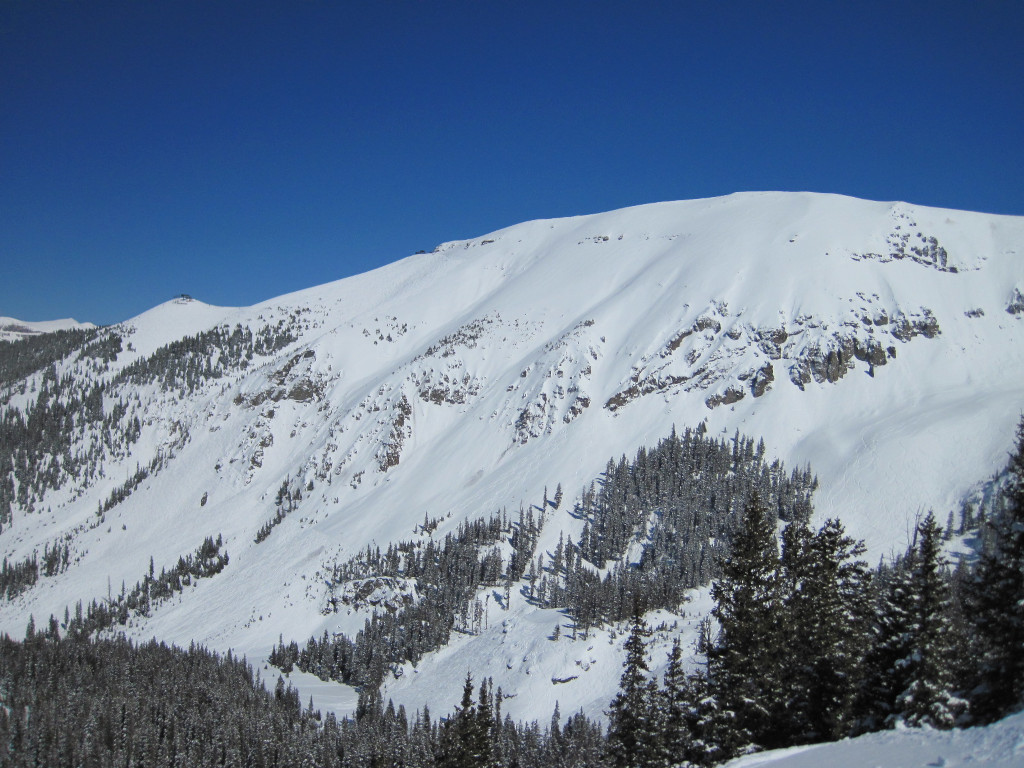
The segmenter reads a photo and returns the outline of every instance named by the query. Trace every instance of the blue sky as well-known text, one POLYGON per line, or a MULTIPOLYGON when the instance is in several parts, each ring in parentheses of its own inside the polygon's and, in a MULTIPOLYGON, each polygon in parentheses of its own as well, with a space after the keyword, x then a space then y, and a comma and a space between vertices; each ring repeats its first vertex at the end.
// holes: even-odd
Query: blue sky
POLYGON ((118 322, 183 292, 213 304, 244 305, 367 270, 446 240, 472 237, 528 219, 589 213, 642 203, 759 190, 807 190, 1024 216, 1024 2, 997 2, 621 2, 293 2, 3 0, 0 4, 0 314, 33 320, 70 316, 99 323, 118 322))

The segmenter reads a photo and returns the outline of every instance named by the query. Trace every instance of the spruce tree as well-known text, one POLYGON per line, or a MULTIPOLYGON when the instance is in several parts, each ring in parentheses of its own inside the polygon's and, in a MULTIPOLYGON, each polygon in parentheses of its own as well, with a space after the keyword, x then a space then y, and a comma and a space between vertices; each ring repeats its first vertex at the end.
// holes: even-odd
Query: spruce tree
POLYGON ((952 651, 955 646, 954 627, 951 617, 950 589, 945 561, 941 554, 942 530, 930 513, 917 527, 917 540, 904 565, 894 576, 879 609, 874 646, 868 657, 867 727, 892 726, 899 722, 914 726, 926 725, 938 728, 951 728, 964 703, 953 695, 952 651))
POLYGON ((493 765, 492 746, 492 731, 494 727, 494 701, 492 689, 492 680, 484 679, 480 684, 473 734, 472 752, 474 761, 473 765, 479 768, 486 768, 493 765))
POLYGON ((953 695, 952 658, 954 630, 951 618, 951 599, 946 563, 941 553, 942 530, 930 512, 918 529, 919 541, 918 554, 911 577, 915 600, 912 606, 915 638, 914 652, 906 661, 908 672, 908 686, 897 698, 897 713, 910 725, 928 725, 939 728, 951 728, 964 703, 953 695))
POLYGON ((615 768, 655 768, 666 764, 660 736, 661 730, 655 703, 656 688, 648 676, 649 670, 645 657, 646 652, 645 641, 652 634, 643 619, 636 614, 632 621, 630 633, 625 645, 626 658, 618 692, 610 705, 607 749, 610 763, 615 768))
POLYGON ((775 738, 773 719, 782 706, 781 630, 782 596, 777 539, 773 520, 756 493, 746 505, 742 529, 734 536, 731 555, 724 564, 722 578, 711 588, 716 605, 712 612, 719 625, 718 639, 708 650, 708 682, 714 715, 708 727, 720 751, 717 759, 726 759, 746 751, 772 745, 775 738))
POLYGON ((784 696, 785 712, 781 713, 788 743, 797 743, 837 739, 849 734, 852 727, 854 698, 859 685, 867 639, 865 628, 869 617, 868 594, 869 573, 867 563, 857 559, 865 550, 864 545, 845 535, 844 527, 836 520, 828 520, 817 533, 812 533, 805 525, 793 523, 784 530, 782 563, 784 568, 786 596, 786 623, 784 696))
POLYGON ((989 543, 980 555, 974 578, 967 583, 968 603, 972 619, 978 664, 977 685, 972 702, 972 711, 983 721, 993 720, 1019 708, 1024 701, 1024 417, 1017 426, 1015 451, 1011 454, 1008 468, 1009 476, 1004 495, 1005 507, 989 521, 989 543))
POLYGON ((695 727, 693 689, 683 667, 681 645, 677 637, 668 655, 668 664, 664 675, 660 701, 662 712, 659 718, 662 724, 664 748, 671 763, 692 759, 692 729, 695 727))
POLYGON ((445 722, 440 737, 436 763, 443 768, 475 768, 481 764, 477 752, 480 746, 479 723, 476 707, 473 702, 473 683, 471 674, 467 673, 460 704, 455 714, 445 722))
POLYGON ((886 727, 887 721, 895 713, 897 696, 907 687, 905 660, 913 654, 913 621, 910 607, 914 601, 910 575, 916 556, 915 548, 910 548, 904 557, 889 565, 880 563, 869 649, 865 657, 863 685, 858 695, 857 711, 859 722, 857 728, 861 731, 873 731, 886 727))

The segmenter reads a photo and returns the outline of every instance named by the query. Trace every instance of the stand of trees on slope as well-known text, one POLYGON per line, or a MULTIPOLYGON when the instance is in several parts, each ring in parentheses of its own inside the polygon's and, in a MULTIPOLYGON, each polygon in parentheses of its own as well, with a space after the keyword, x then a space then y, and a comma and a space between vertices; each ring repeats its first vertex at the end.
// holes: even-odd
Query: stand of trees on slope
MULTIPOLYGON (((73 481, 84 489, 102 476, 103 465, 113 458, 124 459, 141 435, 145 409, 136 390, 142 385, 155 385, 160 391, 184 397, 209 382, 246 367, 258 356, 270 355, 298 339, 283 320, 254 332, 247 328, 223 326, 175 341, 130 364, 116 374, 108 373, 109 365, 122 351, 122 337, 112 329, 64 331, 0 344, 0 447, 0 530, 11 523, 16 510, 33 513, 49 493, 73 481), (10 401, 15 393, 35 395, 22 407, 14 407, 10 401)), ((161 455, 113 494, 100 511, 105 511, 126 498, 143 479, 161 468, 167 457, 161 455)))
POLYGON ((807 522, 811 512, 811 496, 818 483, 809 468, 787 472, 781 461, 765 462, 765 446, 737 433, 732 440, 708 438, 702 431, 686 429, 681 436, 674 430, 653 449, 641 448, 630 463, 625 457, 609 462, 600 484, 591 484, 573 512, 586 521, 579 542, 557 547, 546 569, 540 568, 540 589, 530 591, 541 605, 566 609, 578 631, 586 632, 595 625, 620 621, 656 608, 677 609, 684 601, 686 591, 716 578, 738 529, 743 509, 754 495, 759 497, 773 525, 777 520, 807 522))
POLYGON ((633 620, 620 692, 611 705, 607 755, 611 765, 641 768, 682 764, 712 765, 746 752, 836 739, 902 724, 940 728, 987 723, 1024 707, 1024 420, 1020 423, 1003 501, 984 532, 984 547, 975 565, 951 570, 941 551, 943 531, 931 514, 918 524, 915 542, 900 560, 873 572, 859 559, 864 547, 846 536, 839 522, 829 521, 815 533, 800 523, 791 523, 783 532, 781 553, 771 517, 756 496, 746 507, 743 526, 713 590, 717 635, 707 626, 701 648, 706 663, 694 675, 683 674, 679 644, 673 648, 661 686, 648 675, 644 643, 648 631, 639 617, 633 620))
POLYGON ((521 588, 528 599, 544 606, 564 608, 575 624, 574 635, 657 608, 677 609, 686 591, 718 575, 722 558, 727 555, 746 501, 755 494, 766 500, 773 524, 776 519, 807 521, 816 480, 808 469, 787 473, 781 462, 766 463, 764 445, 737 434, 732 441, 709 438, 702 431, 686 430, 681 436, 674 432, 652 449, 640 449, 634 460, 610 461, 599 485, 593 483, 572 513, 587 520, 580 542, 561 541, 547 560, 535 550, 548 500, 537 519, 532 508, 521 512, 517 523, 509 521, 505 512, 462 525, 441 542, 409 541, 390 546, 385 554, 371 551, 336 569, 330 581, 328 604, 337 611, 336 589, 357 580, 402 579, 413 582, 420 598, 393 612, 377 612, 354 639, 341 635, 310 638, 301 649, 297 642, 281 643, 272 651, 270 662, 288 671, 293 664, 320 677, 362 686, 379 685, 387 671, 446 645, 452 631, 479 631, 491 604, 476 597, 481 587, 495 587, 506 608, 513 588, 521 588), (629 557, 631 548, 642 552, 636 560, 629 557))
POLYGON ((281 319, 276 325, 262 328, 255 332, 238 324, 232 329, 222 326, 177 340, 159 348, 147 358, 138 360, 125 367, 117 377, 117 381, 135 385, 157 383, 164 392, 178 391, 182 396, 192 393, 210 381, 221 378, 232 371, 247 368, 257 356, 270 355, 293 343, 297 338, 281 319))
MULTIPOLYGON (((67 608, 60 629, 72 637, 87 637, 104 630, 127 625, 133 616, 149 616, 152 609, 182 591, 197 580, 213 576, 221 572, 229 562, 228 553, 221 550, 222 538, 218 535, 216 540, 208 536, 195 553, 180 557, 175 565, 169 569, 163 568, 159 574, 155 573, 152 557, 149 572, 129 590, 123 584, 120 594, 103 601, 92 601, 84 610, 81 602, 77 603, 73 615, 67 608)), ((51 616, 49 632, 58 635, 58 620, 51 616)))
POLYGON ((49 630, 39 633, 31 625, 23 642, 0 638, 0 765, 15 767, 127 766, 131 768, 196 768, 234 766, 317 768, 392 766, 396 768, 468 768, 481 766, 535 768, 601 765, 604 744, 601 728, 577 714, 563 724, 557 713, 545 729, 536 723, 516 724, 501 712, 502 694, 486 679, 475 696, 471 678, 467 678, 460 707, 447 719, 434 721, 426 708, 410 717, 404 709, 371 698, 361 700, 356 718, 340 718, 302 707, 297 692, 279 677, 271 693, 244 659, 222 656, 194 646, 184 650, 152 642, 137 647, 123 638, 63 637, 49 630))
MULTIPOLYGON (((45 369, 65 358, 73 352, 84 347, 102 333, 102 329, 97 328, 89 329, 69 329, 29 336, 13 341, 0 341, 0 388, 12 389, 24 386, 24 380, 34 373, 45 369)), ((116 344, 111 340, 110 345, 116 344)))
POLYGON ((338 610, 338 600, 333 594, 334 586, 363 579, 384 586, 397 577, 415 581, 418 598, 396 612, 376 611, 353 640, 342 634, 309 639, 301 650, 294 641, 286 645, 283 641, 271 651, 270 662, 288 672, 294 665, 325 680, 335 680, 376 691, 387 672, 406 662, 417 663, 424 654, 446 645, 457 626, 469 632, 482 608, 473 599, 480 585, 502 586, 509 577, 517 581, 528 558, 514 554, 507 572, 495 545, 508 536, 512 540, 513 553, 532 552, 539 530, 530 512, 513 527, 504 513, 459 525, 456 534, 447 534, 440 544, 429 538, 426 544, 406 542, 390 546, 385 554, 371 548, 361 557, 337 567, 331 581, 332 593, 328 600, 329 610, 338 610))
POLYGON ((68 567, 71 553, 67 536, 52 545, 46 544, 42 556, 42 569, 36 552, 22 560, 9 562, 5 556, 0 566, 0 599, 12 600, 37 582, 41 569, 44 576, 50 577, 62 572, 68 567))

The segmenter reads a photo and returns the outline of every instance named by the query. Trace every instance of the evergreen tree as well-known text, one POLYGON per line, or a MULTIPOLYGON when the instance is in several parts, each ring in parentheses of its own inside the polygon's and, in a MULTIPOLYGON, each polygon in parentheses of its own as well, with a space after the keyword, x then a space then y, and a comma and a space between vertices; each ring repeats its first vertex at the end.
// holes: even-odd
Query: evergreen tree
POLYGON ((939 728, 951 728, 964 703, 953 695, 952 650, 955 646, 949 582, 941 552, 942 530, 930 513, 918 526, 916 534, 917 541, 902 567, 892 576, 876 620, 875 644, 868 657, 867 712, 866 727, 871 728, 903 722, 914 726, 927 725, 939 728))
POLYGON ((719 636, 708 652, 708 682, 716 713, 710 725, 720 751, 719 759, 725 759, 749 750, 773 745, 776 737, 773 730, 777 713, 782 708, 781 627, 783 609, 777 538, 773 521, 756 493, 748 503, 744 514, 743 527, 734 537, 731 555, 723 565, 723 577, 711 588, 716 605, 712 612, 719 625, 719 636))
POLYGON ((915 636, 914 653, 907 659, 908 685, 897 699, 897 713, 910 725, 927 725, 940 728, 951 728, 964 703, 953 695, 952 652, 954 645, 954 630, 951 618, 951 598, 946 563, 941 554, 942 530, 930 512, 918 529, 919 540, 918 555, 910 578, 916 601, 912 604, 915 636))
POLYGON ((989 543, 980 555, 974 578, 967 584, 968 602, 973 623, 978 663, 977 687, 971 709, 983 720, 990 721, 1013 711, 1024 703, 1024 417, 1017 426, 1015 450, 1011 455, 1003 509, 989 521, 989 543))
POLYGON ((648 677, 649 670, 645 657, 646 651, 645 640, 652 633, 640 616, 635 615, 632 621, 630 633, 625 645, 626 657, 618 693, 611 703, 609 712, 608 753, 611 765, 617 768, 652 768, 666 764, 655 703, 656 687, 648 677))
POLYGON ((845 535, 844 527, 836 520, 828 520, 817 533, 812 533, 805 525, 793 523, 784 530, 782 562, 785 580, 785 644, 784 709, 777 727, 784 728, 787 742, 796 743, 837 739, 849 734, 852 726, 855 694, 859 687, 863 660, 868 638, 865 628, 869 618, 868 595, 869 573, 867 563, 857 559, 865 550, 864 545, 845 535))
POLYGON ((495 712, 492 682, 488 679, 483 679, 479 689, 478 702, 475 715, 475 728, 473 734, 472 752, 474 764, 477 768, 487 768, 494 764, 492 752, 492 732, 495 726, 495 712))
POLYGON ((886 727, 887 719, 896 711, 896 697, 906 686, 904 660, 912 654, 912 618, 908 607, 913 600, 910 572, 916 553, 912 547, 906 555, 890 565, 880 563, 871 633, 871 643, 865 658, 865 679, 858 697, 858 730, 871 731, 886 727))
POLYGON ((471 673, 467 673, 459 708, 455 714, 444 723, 437 760, 438 764, 444 768, 475 768, 480 765, 476 751, 480 746, 479 725, 476 709, 473 702, 473 685, 471 673))
POLYGON ((663 689, 661 693, 661 704, 662 712, 659 718, 663 729, 662 737, 666 753, 671 762, 692 759, 692 730, 695 726, 693 688, 683 668, 681 645, 677 637, 668 655, 668 663, 663 680, 663 689))
MULTIPOLYGON (((704 766, 713 765, 724 760, 725 752, 720 745, 732 743, 734 730, 734 718, 726 716, 716 696, 712 693, 709 681, 709 671, 710 663, 706 662, 704 669, 698 671, 687 680, 692 691, 691 696, 694 703, 689 718, 692 737, 688 758, 695 764, 704 766)), ((710 617, 706 617, 701 621, 698 631, 698 653, 703 654, 706 660, 710 658, 713 645, 710 617)))

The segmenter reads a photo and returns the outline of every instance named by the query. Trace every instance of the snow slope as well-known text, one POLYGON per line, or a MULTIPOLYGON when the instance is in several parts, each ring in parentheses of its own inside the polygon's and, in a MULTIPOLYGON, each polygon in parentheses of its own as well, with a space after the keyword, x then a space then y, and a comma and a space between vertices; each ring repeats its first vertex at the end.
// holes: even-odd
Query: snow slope
MULTIPOLYGON (((656 204, 589 216, 528 222, 470 240, 451 242, 363 275, 308 289, 247 308, 221 308, 178 298, 114 328, 126 344, 102 372, 70 359, 60 365, 66 375, 109 377, 169 342, 219 326, 288 329, 296 340, 190 392, 148 384, 107 393, 106 409, 120 397, 144 427, 130 454, 109 457, 100 478, 70 481, 16 516, 0 535, 0 555, 19 559, 64 535, 71 536, 75 564, 0 607, 0 630, 22 632, 29 614, 42 618, 80 600, 101 599, 140 579, 150 566, 169 567, 208 536, 222 534, 232 563, 130 627, 130 634, 186 644, 193 640, 261 660, 275 642, 361 628, 366 612, 324 613, 328 570, 368 546, 415 538, 425 515, 444 520, 435 537, 453 530, 460 520, 536 503, 561 482, 568 500, 546 520, 540 549, 552 550, 561 531, 578 536, 580 523, 567 514, 573 497, 602 471, 608 459, 654 443, 673 428, 705 423, 711 434, 764 436, 768 451, 791 467, 810 462, 820 480, 816 518, 840 516, 852 534, 867 541, 872 558, 904 548, 916 515, 932 508, 941 521, 1003 466, 1024 401, 1024 219, 815 194, 747 193, 720 198, 656 204), (274 514, 276 492, 287 479, 305 489, 297 508, 259 545, 254 535, 274 514), (156 456, 171 457, 97 524, 96 506, 156 456)), ((501 682, 512 717, 547 718, 553 705, 600 715, 618 685, 623 635, 612 629, 584 641, 546 639, 560 618, 515 596, 506 612, 489 603, 487 631, 458 639, 385 687, 411 710, 426 702, 439 713, 455 704, 467 669, 501 682)), ((318 706, 350 707, 352 691, 296 674, 304 697, 315 690, 318 706)), ((673 632, 691 633, 706 596, 696 595, 692 615, 665 618, 664 646, 673 632)), ((28 408, 31 395, 10 391, 4 407, 28 408)))
POLYGON ((832 768, 911 768, 933 766, 952 768, 959 766, 990 766, 994 768, 1016 768, 1024 763, 1024 714, 1016 714, 989 726, 964 730, 938 731, 927 729, 906 729, 870 734, 834 743, 777 750, 743 757, 725 764, 729 768, 759 768, 766 765, 775 768, 817 768, 828 765, 832 768))

